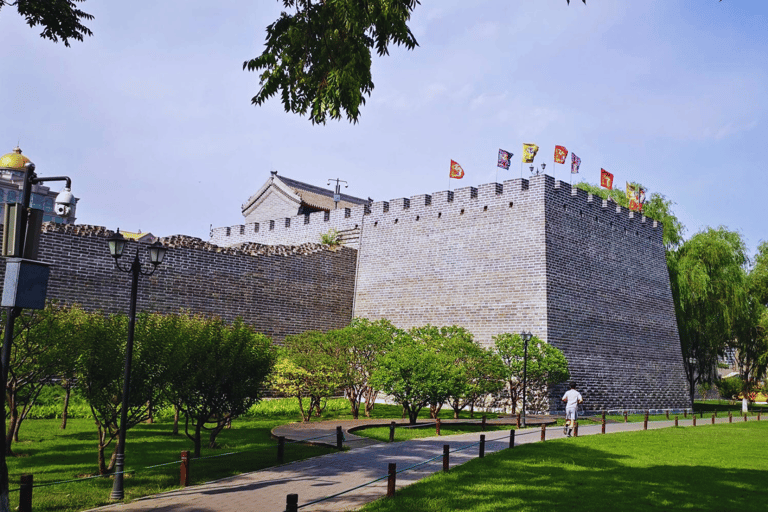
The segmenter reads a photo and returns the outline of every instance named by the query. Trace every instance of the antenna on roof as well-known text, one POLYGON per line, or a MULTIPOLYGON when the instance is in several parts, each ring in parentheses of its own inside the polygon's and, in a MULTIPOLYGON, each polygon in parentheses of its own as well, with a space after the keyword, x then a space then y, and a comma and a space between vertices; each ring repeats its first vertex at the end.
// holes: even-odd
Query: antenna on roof
POLYGON ((339 208, 338 207, 338 203, 340 200, 340 183, 342 182, 346 184, 344 188, 348 188, 348 182, 344 180, 338 178, 334 179, 330 178, 328 181, 327 185, 330 185, 334 180, 336 183, 335 191, 334 195, 335 209, 339 208))

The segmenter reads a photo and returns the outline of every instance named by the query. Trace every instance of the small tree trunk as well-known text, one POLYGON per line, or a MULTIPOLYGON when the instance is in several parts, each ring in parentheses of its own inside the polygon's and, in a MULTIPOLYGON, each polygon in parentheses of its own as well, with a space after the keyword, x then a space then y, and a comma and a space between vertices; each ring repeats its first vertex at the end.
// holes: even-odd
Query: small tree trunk
POLYGON ((18 410, 14 401, 9 395, 9 403, 8 405, 10 413, 9 418, 8 428, 5 439, 5 452, 8 457, 14 455, 12 451, 12 444, 17 430, 17 426, 19 419, 18 410))
POLYGON ((749 401, 745 393, 745 395, 742 400, 742 414, 746 414, 748 413, 748 409, 749 401))
POLYGON ((198 459, 201 455, 201 437, 202 423, 199 419, 195 426, 195 434, 193 442, 194 444, 194 457, 198 459))
POLYGON ((66 429, 68 416, 68 409, 71 392, 71 385, 68 379, 64 387, 65 391, 62 413, 62 422, 60 428, 62 429, 66 429))
POLYGON ((145 423, 150 424, 154 423, 154 418, 153 403, 150 399, 147 403, 147 411, 148 417, 145 423))
POLYGON ((474 417, 474 406, 475 408, 474 400, 470 405, 470 418, 473 419, 474 417))
POLYGON ((179 423, 180 409, 178 405, 179 404, 174 404, 174 420, 173 424, 172 435, 178 435, 179 433, 179 423))
POLYGON ((231 422, 231 416, 227 415, 218 421, 216 426, 211 431, 209 437, 209 448, 213 449, 216 448, 216 438, 221 431, 231 422))

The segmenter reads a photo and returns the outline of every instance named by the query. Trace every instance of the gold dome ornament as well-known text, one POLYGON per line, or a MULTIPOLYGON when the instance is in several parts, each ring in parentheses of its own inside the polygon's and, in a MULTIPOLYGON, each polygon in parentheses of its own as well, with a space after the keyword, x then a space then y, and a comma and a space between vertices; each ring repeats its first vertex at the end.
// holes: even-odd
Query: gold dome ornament
POLYGON ((29 158, 22 154, 21 149, 17 146, 13 151, 0 157, 0 169, 16 170, 21 171, 26 170, 25 165, 32 162, 29 158))

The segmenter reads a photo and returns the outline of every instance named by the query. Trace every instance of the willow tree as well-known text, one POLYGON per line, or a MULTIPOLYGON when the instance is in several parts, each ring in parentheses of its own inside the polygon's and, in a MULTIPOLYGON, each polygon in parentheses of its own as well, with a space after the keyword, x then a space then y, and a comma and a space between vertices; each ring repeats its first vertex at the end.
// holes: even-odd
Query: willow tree
POLYGON ((748 261, 744 242, 738 233, 721 226, 697 233, 668 256, 668 262, 684 365, 691 399, 698 384, 714 382, 718 359, 732 340, 737 322, 743 318, 745 304, 748 298, 746 265, 748 261))

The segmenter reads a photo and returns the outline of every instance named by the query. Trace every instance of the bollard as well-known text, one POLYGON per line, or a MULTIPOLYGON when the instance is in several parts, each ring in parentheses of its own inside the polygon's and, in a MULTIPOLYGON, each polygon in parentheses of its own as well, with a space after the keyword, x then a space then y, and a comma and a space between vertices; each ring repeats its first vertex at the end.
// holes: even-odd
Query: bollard
POLYGON ((624 413, 624 422, 627 423, 628 421, 628 413, 626 410, 624 413))
POLYGON ((284 459, 285 445, 285 437, 283 436, 279 436, 278 438, 277 453, 277 459, 278 463, 283 463, 284 459))
POLYGON ((606 433, 606 422, 605 415, 603 415, 602 420, 601 433, 604 434, 606 433))
POLYGON ((336 429, 336 446, 338 450, 342 450, 343 446, 343 438, 344 440, 342 428, 341 426, 337 426, 336 429))
POLYGON ((715 422, 715 414, 713 414, 711 420, 711 422, 714 426, 715 422))
POLYGON ((696 425, 696 416, 694 415, 692 415, 692 423, 695 428, 696 425))
POLYGON ((509 444, 509 448, 514 448, 515 440, 515 430, 511 428, 510 433, 509 444))
POLYGON ((33 474, 22 474, 20 478, 20 485, 19 506, 18 508, 19 512, 31 512, 32 508, 33 474))
POLYGON ((440 432, 441 428, 441 422, 440 418, 437 418, 435 422, 436 434, 438 436, 442 435, 441 434, 440 432))
POLYGON ((675 419, 675 427, 678 427, 678 417, 676 414, 675 419))
POLYGON ((729 411, 728 415, 729 419, 729 423, 732 423, 733 417, 731 412, 729 411))
POLYGON ((545 426, 543 423, 541 426, 541 441, 545 441, 545 426))
POLYGON ((648 416, 647 413, 644 417, 644 426, 643 430, 647 430, 648 422, 648 416))
POLYGON ((181 454, 180 479, 180 486, 184 487, 189 486, 190 476, 190 464, 189 451, 182 451, 181 454))
POLYGON ((390 425, 389 442, 394 442, 396 423, 397 422, 392 421, 390 425))
POLYGON ((443 471, 448 473, 449 469, 449 457, 450 449, 448 444, 444 444, 446 445, 443 445, 443 471))
POLYGON ((578 437, 578 425, 579 425, 578 421, 574 421, 574 425, 573 434, 574 437, 578 437))
POLYGON ((482 431, 485 431, 486 429, 486 415, 484 415, 483 414, 481 423, 482 427, 482 431))
POLYGON ((684 418, 688 419, 687 418, 688 413, 687 410, 688 409, 684 410, 684 418))
POLYGON ((286 500, 286 508, 285 512, 298 512, 298 494, 288 494, 286 500))
POLYGON ((388 463, 388 478, 387 497, 393 497, 395 493, 396 481, 396 463, 388 463))
POLYGON ((480 437, 479 450, 479 458, 484 458, 485 450, 485 435, 481 433, 480 437))
POLYGON ((671 419, 669 417, 669 410, 666 410, 666 418, 667 420, 671 419))

